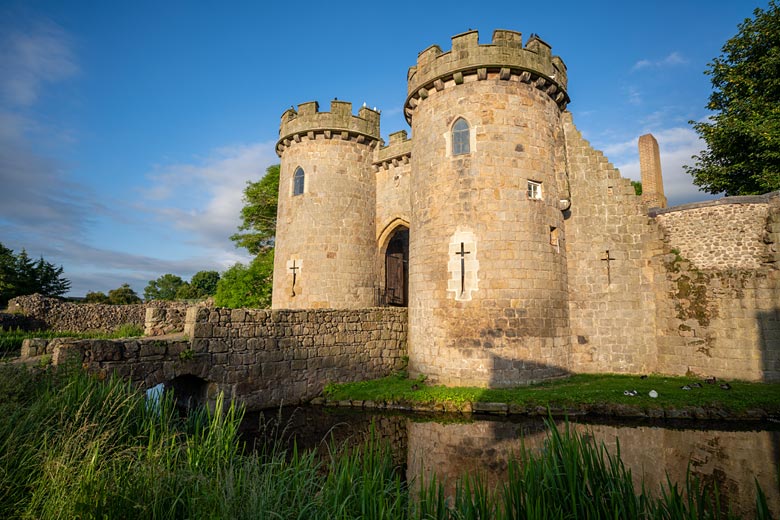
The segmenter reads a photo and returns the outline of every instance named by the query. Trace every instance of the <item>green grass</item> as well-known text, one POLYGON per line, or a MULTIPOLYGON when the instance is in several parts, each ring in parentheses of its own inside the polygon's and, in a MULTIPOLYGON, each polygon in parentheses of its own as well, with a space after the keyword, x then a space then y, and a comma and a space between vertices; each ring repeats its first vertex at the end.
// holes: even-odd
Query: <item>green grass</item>
POLYGON ((137 325, 129 324, 124 324, 114 331, 108 332, 103 331, 81 332, 57 331, 38 331, 6 330, 0 329, 0 355, 5 354, 14 354, 19 352, 24 339, 33 338, 51 339, 63 337, 85 339, 116 339, 120 338, 142 336, 143 334, 143 328, 137 325))
MULTIPOLYGON (((183 418, 176 414, 170 395, 153 406, 131 385, 112 377, 103 382, 74 369, 35 371, 8 364, 0 365, 0 518, 135 518, 242 519, 247 518, 364 519, 645 518, 731 518, 719 512, 717 489, 704 487, 689 477, 683 493, 670 483, 658 499, 635 487, 618 454, 609 455, 603 446, 567 427, 559 431, 552 421, 545 447, 538 455, 524 449, 510 464, 508 481, 497 489, 489 489, 477 473, 456 483, 454 496, 449 500, 440 482, 407 481, 393 463, 390 448, 372 435, 366 444, 350 449, 331 445, 329 457, 321 458, 310 452, 287 451, 272 442, 257 452, 247 453, 237 433, 244 413, 236 405, 223 406, 220 398, 214 412, 200 409, 183 418)), ((758 518, 769 518, 762 492, 757 491, 758 518)))
POLYGON ((608 405, 631 405, 646 409, 677 409, 687 407, 696 407, 717 409, 735 413, 740 413, 753 409, 762 409, 774 414, 780 412, 780 384, 729 381, 731 390, 722 390, 719 385, 722 381, 712 384, 701 383, 702 387, 686 391, 681 389, 683 385, 701 381, 695 378, 651 375, 644 379, 631 375, 601 375, 579 374, 567 378, 534 385, 508 389, 491 389, 429 385, 418 379, 408 379, 405 374, 401 373, 376 380, 353 383, 327 385, 324 392, 325 397, 331 400, 357 400, 381 402, 393 401, 414 404, 447 404, 459 407, 466 403, 483 402, 497 402, 524 407, 544 407, 572 409, 608 405), (633 397, 624 395, 624 390, 636 390, 638 395, 633 397), (649 398, 650 389, 658 393, 658 398, 649 398))

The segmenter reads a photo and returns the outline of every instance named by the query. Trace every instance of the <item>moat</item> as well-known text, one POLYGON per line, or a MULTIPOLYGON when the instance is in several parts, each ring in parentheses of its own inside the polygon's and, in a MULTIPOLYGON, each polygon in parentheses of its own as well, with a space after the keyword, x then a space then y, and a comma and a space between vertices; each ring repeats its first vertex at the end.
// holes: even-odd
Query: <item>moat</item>
MULTIPOLYGON (((426 415, 406 413, 372 412, 320 407, 299 407, 248 413, 244 421, 244 437, 250 445, 266 442, 272 438, 280 438, 291 446, 294 440, 298 448, 319 449, 322 456, 328 456, 328 443, 354 445, 368 440, 372 427, 378 438, 390 444, 395 461, 410 483, 427 480, 435 473, 437 479, 445 481, 448 490, 454 489, 454 481, 466 472, 480 472, 491 487, 506 479, 507 461, 525 445, 532 450, 543 449, 547 429, 542 418, 450 415, 426 415)), ((674 483, 683 483, 688 470, 703 483, 716 483, 722 495, 723 504, 741 517, 751 517, 754 511, 756 481, 761 485, 773 516, 780 516, 780 424, 767 422, 725 424, 712 421, 599 420, 576 418, 569 426, 601 443, 614 455, 619 443, 621 459, 632 474, 638 490, 643 479, 647 489, 658 492, 667 475, 674 483)), ((555 420, 559 430, 566 429, 565 420, 555 420)))

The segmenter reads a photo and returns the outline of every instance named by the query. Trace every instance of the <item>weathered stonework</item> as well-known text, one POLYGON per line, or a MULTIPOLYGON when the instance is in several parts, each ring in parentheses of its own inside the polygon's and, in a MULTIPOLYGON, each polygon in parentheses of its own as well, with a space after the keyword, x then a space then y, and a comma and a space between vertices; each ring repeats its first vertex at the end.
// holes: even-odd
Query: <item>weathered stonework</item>
POLYGON ((489 44, 480 44, 476 30, 452 37, 452 49, 444 53, 436 44, 421 52, 410 70, 404 112, 413 133, 393 132, 386 147, 379 143, 379 113, 364 107, 353 117, 349 103, 333 102, 330 112, 319 112, 314 102, 283 113, 277 151, 282 159, 273 308, 360 308, 377 302, 408 306, 410 372, 438 383, 497 387, 519 385, 576 372, 689 373, 760 380, 780 380, 780 201, 778 194, 726 198, 719 201, 666 209, 658 144, 653 135, 640 136, 639 145, 644 192, 641 197, 606 157, 582 138, 566 108, 569 102, 567 68, 546 43, 534 36, 524 44, 518 32, 496 30, 489 44), (307 184, 300 195, 292 195, 293 174, 298 165, 307 170, 307 184), (402 292, 401 300, 385 297, 402 292))
POLYGON ((404 368, 406 363, 406 310, 383 308, 344 310, 273 311, 269 310, 192 307, 187 312, 187 335, 177 339, 78 340, 63 338, 45 342, 28 341, 23 352, 26 356, 50 354, 55 365, 75 363, 92 372, 107 376, 113 373, 133 381, 143 388, 150 388, 161 383, 169 383, 184 376, 194 376, 203 382, 207 399, 213 402, 219 392, 254 409, 301 403, 319 395, 327 382, 349 382, 381 377, 404 368))
MULTIPOLYGON (((15 324, 29 330, 45 330, 78 332, 113 331, 124 325, 133 325, 144 328, 144 336, 157 336, 180 332, 184 330, 186 312, 191 305, 183 302, 157 300, 142 304, 118 305, 69 303, 35 294, 11 299, 7 309, 14 314, 4 314, 0 322, 0 326, 11 327, 15 324)), ((211 301, 207 300, 197 306, 211 306, 211 301)))

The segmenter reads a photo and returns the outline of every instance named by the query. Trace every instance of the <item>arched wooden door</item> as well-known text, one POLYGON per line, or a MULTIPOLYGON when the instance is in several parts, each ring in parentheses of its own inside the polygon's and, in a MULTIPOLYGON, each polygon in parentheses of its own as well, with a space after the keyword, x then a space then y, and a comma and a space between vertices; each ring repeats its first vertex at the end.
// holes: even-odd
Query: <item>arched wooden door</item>
POLYGON ((408 303, 408 267, 409 245, 409 229, 404 227, 399 227, 394 233, 388 244, 385 256, 385 266, 386 278, 385 283, 387 304, 395 306, 406 306, 408 303))

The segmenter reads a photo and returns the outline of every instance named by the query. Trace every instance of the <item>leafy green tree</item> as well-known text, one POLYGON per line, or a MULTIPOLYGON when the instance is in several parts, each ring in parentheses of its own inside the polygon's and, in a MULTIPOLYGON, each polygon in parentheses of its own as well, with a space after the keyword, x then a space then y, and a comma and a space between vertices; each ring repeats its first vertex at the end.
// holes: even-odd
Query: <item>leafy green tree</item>
POLYGON ((216 292, 218 283, 220 279, 220 274, 216 271, 199 271, 193 275, 190 282, 190 286, 195 290, 196 296, 194 297, 204 297, 213 296, 216 292))
POLYGON ((109 297, 104 293, 100 291, 96 292, 89 291, 91 292, 87 292, 84 301, 85 303, 104 304, 109 303, 109 297))
POLYGON ((144 290, 144 298, 146 301, 157 300, 175 300, 178 289, 185 283, 179 276, 169 273, 161 276, 158 279, 150 281, 144 290))
POLYGON ((142 301, 135 291, 131 288, 129 284, 126 283, 116 289, 110 290, 108 293, 108 303, 115 305, 121 305, 141 303, 142 301))
POLYGON ((25 249, 15 256, 13 251, 0 243, 0 305, 4 306, 13 297, 37 293, 52 297, 60 297, 70 289, 70 281, 63 277, 63 266, 57 267, 40 257, 37 261, 30 258, 25 249))
POLYGON ((690 122, 707 145, 707 149, 695 157, 695 166, 685 168, 693 177, 695 184, 710 193, 723 192, 727 195, 758 194, 780 189, 780 9, 776 0, 770 0, 767 10, 755 9, 753 19, 747 18, 739 27, 739 32, 724 45, 719 56, 710 63, 705 73, 710 76, 713 88, 707 108, 716 112, 708 122, 690 122))
POLYGON ((175 297, 176 300, 188 300, 197 299, 201 297, 197 289, 189 283, 185 281, 181 286, 177 289, 175 297))
POLYGON ((215 305, 232 308, 245 307, 270 308, 272 284, 274 252, 272 248, 260 253, 247 267, 240 263, 236 264, 224 273, 218 283, 215 298, 215 305))
POLYGON ((245 204, 241 211, 242 224, 238 227, 240 232, 235 234, 230 237, 238 247, 245 247, 251 254, 256 255, 269 247, 273 247, 276 229, 277 207, 280 169, 280 165, 273 165, 267 168, 265 176, 257 182, 248 182, 244 192, 244 199, 245 204))

